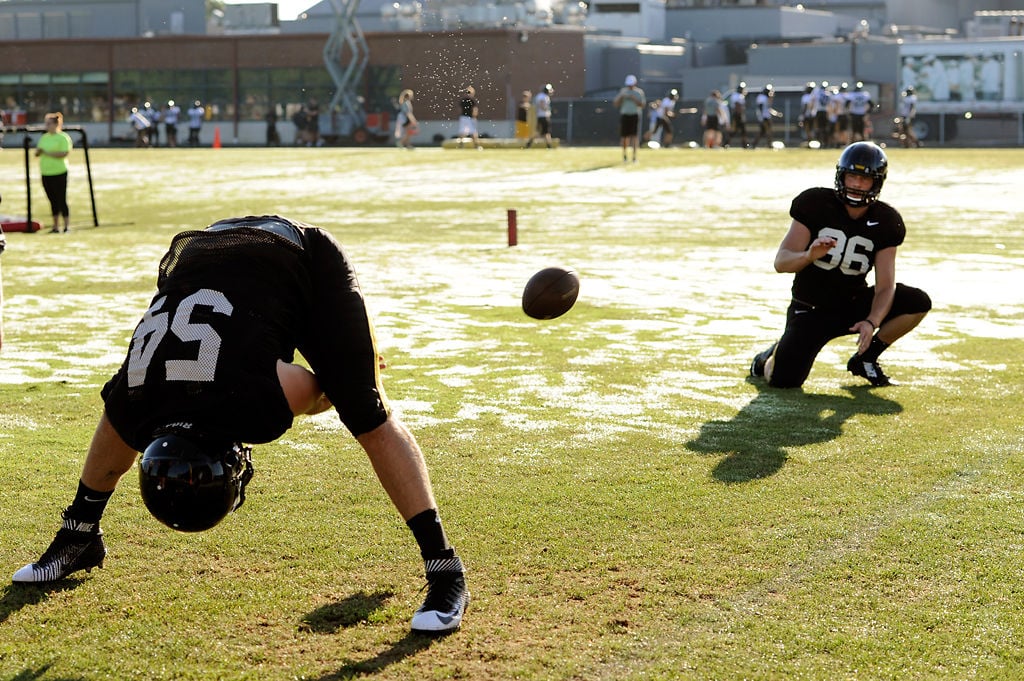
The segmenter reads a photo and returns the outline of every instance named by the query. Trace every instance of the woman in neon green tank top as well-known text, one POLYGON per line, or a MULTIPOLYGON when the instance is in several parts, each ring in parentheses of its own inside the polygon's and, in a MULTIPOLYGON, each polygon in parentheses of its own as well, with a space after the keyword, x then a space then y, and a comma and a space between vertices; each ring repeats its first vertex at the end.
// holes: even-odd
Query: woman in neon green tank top
POLYGON ((58 224, 62 220, 64 233, 68 231, 69 211, 66 199, 68 172, 68 156, 72 148, 72 140, 62 129, 63 120, 62 113, 46 113, 45 120, 46 132, 40 137, 34 154, 40 158, 40 168, 43 186, 51 205, 53 217, 52 233, 60 232, 58 224))

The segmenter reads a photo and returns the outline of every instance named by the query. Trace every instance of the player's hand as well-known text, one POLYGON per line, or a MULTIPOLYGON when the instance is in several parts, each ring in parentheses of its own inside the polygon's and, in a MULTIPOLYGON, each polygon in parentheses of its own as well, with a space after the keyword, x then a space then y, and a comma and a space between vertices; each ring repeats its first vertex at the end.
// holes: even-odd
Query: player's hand
POLYGON ((870 345, 874 336, 875 328, 871 322, 867 320, 862 320, 853 325, 849 330, 858 334, 858 341, 857 352, 860 354, 864 353, 870 345))
POLYGON ((823 236, 815 239, 810 245, 808 249, 808 254, 809 258, 812 262, 822 257, 834 248, 837 244, 836 239, 831 237, 823 236))
POLYGON ((387 368, 387 365, 383 355, 378 354, 377 361, 378 359, 378 365, 380 370, 383 370, 387 368))

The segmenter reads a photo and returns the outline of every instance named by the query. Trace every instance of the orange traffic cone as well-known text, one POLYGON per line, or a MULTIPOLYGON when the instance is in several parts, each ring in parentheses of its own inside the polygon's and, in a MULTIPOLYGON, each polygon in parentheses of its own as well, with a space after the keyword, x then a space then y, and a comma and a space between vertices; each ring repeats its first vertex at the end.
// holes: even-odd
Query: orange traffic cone
POLYGON ((221 139, 219 127, 215 127, 212 148, 217 149, 221 149, 221 139))

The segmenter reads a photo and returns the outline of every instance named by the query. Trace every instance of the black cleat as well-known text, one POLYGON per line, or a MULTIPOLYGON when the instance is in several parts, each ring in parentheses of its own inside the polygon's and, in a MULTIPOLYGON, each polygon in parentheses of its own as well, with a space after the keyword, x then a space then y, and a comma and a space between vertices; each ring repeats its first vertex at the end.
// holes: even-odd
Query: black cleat
POLYGON ((459 628, 471 596, 466 588, 463 566, 458 556, 450 558, 426 560, 427 595, 423 604, 412 617, 411 628, 412 632, 435 634, 454 631, 459 628))
POLYGON ((865 378, 874 386, 879 387, 897 385, 897 383, 889 378, 883 371, 877 360, 873 361, 863 360, 859 354, 856 354, 848 361, 847 368, 853 375, 865 378))
POLYGON ((754 356, 750 366, 750 376, 755 377, 763 377, 765 373, 765 365, 767 361, 772 355, 776 349, 777 343, 773 343, 770 347, 754 356))
POLYGON ((42 583, 60 580, 72 573, 83 569, 89 572, 95 567, 102 567, 107 552, 98 523, 84 523, 68 517, 65 511, 62 527, 49 547, 37 562, 24 566, 13 574, 12 581, 16 583, 42 583))

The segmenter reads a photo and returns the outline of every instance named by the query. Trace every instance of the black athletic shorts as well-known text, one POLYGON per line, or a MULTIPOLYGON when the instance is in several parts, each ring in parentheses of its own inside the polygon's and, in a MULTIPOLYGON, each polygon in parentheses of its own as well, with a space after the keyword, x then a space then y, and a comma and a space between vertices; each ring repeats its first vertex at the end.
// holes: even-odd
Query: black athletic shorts
POLYGON ((537 130, 539 135, 546 135, 550 133, 550 117, 542 117, 537 117, 537 130))
MULTIPOLYGON (((874 287, 866 287, 857 293, 845 306, 824 308, 812 306, 796 300, 792 301, 787 311, 786 328, 775 351, 773 372, 769 384, 775 387, 799 387, 804 383, 819 352, 830 341, 838 337, 851 334, 850 327, 867 317, 870 312, 874 294, 874 287)), ((924 291, 897 283, 892 307, 883 322, 900 315, 927 312, 931 307, 931 300, 924 291)))
POLYGON ((620 118, 620 137, 624 138, 637 136, 639 129, 639 114, 622 114, 620 118))

